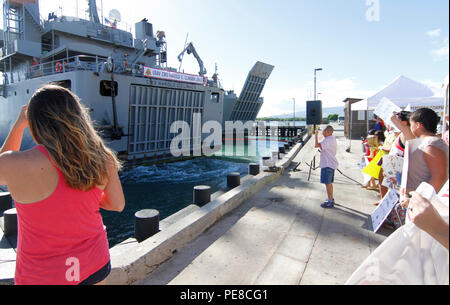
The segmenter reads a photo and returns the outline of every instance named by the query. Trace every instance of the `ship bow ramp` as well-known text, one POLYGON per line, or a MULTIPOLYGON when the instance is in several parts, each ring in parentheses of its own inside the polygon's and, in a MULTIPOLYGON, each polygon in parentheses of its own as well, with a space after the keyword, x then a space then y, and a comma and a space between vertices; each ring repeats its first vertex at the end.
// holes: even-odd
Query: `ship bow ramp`
POLYGON ((266 82, 273 70, 274 66, 264 63, 258 61, 250 71, 247 78, 240 95, 237 99, 235 94, 230 94, 225 96, 224 107, 224 114, 223 121, 254 121, 256 118, 263 104, 263 98, 260 97, 266 82))

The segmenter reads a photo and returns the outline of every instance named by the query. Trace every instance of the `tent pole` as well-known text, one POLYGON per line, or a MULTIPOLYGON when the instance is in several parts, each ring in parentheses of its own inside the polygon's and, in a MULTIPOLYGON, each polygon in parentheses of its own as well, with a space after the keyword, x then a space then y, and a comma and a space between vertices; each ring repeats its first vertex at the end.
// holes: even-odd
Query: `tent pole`
POLYGON ((352 138, 351 134, 352 128, 352 114, 351 107, 351 103, 349 100, 348 104, 349 103, 348 111, 349 115, 349 145, 347 149, 346 148, 346 152, 350 153, 351 151, 351 144, 352 138))

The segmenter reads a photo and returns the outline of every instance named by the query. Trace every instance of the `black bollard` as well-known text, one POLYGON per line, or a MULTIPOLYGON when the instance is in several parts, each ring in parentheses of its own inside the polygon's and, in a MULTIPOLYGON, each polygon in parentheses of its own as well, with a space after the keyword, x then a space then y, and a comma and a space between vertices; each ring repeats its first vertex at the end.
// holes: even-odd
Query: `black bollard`
POLYGON ((284 155, 285 151, 285 147, 284 146, 280 146, 279 149, 279 153, 283 153, 284 155))
POLYGON ((249 175, 251 175, 255 176, 259 174, 260 172, 260 165, 257 163, 250 163, 249 166, 249 175))
POLYGON ((240 173, 236 172, 232 172, 227 175, 227 187, 230 189, 232 189, 240 185, 240 173))
POLYGON ((12 199, 9 192, 0 192, 0 216, 2 216, 4 211, 8 210, 12 208, 12 199))
POLYGON ((17 223, 17 212, 15 208, 14 208, 4 211, 3 215, 4 219, 4 235, 7 236, 13 236, 17 235, 18 230, 17 229, 18 224, 17 223))
POLYGON ((135 238, 139 243, 154 235, 159 232, 159 211, 152 209, 145 209, 139 211, 135 213, 135 238))
POLYGON ((211 187, 209 186, 195 186, 193 190, 193 203, 201 207, 207 204, 211 201, 211 187))

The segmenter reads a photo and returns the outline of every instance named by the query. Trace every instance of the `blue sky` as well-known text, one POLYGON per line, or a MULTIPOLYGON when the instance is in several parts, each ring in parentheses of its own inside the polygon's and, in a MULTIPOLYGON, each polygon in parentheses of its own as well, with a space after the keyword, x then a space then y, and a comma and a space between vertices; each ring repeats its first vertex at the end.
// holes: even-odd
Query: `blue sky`
MULTIPOLYGON (((347 97, 368 97, 401 75, 403 75, 437 88, 448 74, 449 0, 281 0, 277 1, 261 0, 151 0, 141 1, 97 0, 97 7, 103 7, 105 17, 113 7, 121 12, 123 21, 134 28, 134 23, 145 17, 152 23, 155 31, 165 30, 168 44, 169 66, 179 68, 177 56, 183 49, 187 33, 188 41, 192 41, 205 64, 209 77, 213 74, 217 62, 219 77, 226 90, 233 89, 239 93, 250 69, 256 61, 262 61, 276 66, 262 93, 266 100, 259 116, 289 113, 292 109, 292 98, 296 99, 296 109, 304 108, 306 100, 312 98, 314 68, 322 67, 324 71, 318 73, 318 91, 325 107, 342 105, 342 100, 347 97), (379 7, 379 21, 368 21, 366 17, 367 11, 374 8, 379 7)), ((41 0, 41 16, 47 16, 49 11, 62 11, 66 15, 75 15, 76 0, 41 0)), ((183 62, 184 72, 198 73, 198 66, 194 57, 186 55, 183 62)), ((85 9, 87 1, 78 0, 79 10, 85 9)))

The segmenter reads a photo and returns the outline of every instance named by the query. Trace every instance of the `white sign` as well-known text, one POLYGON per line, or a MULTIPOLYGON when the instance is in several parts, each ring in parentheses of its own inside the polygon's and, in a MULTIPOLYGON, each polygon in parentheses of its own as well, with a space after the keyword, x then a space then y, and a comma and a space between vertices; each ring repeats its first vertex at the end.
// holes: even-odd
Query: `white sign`
POLYGON ((383 98, 377 106, 374 112, 377 116, 381 118, 385 123, 385 124, 389 125, 398 131, 398 129, 394 127, 396 126, 391 122, 391 119, 390 119, 394 112, 399 112, 403 109, 396 105, 388 99, 387 98, 383 98))
POLYGON ((157 78, 167 80, 177 81, 196 84, 202 85, 206 85, 207 78, 205 78, 201 76, 182 73, 159 69, 144 66, 143 73, 145 77, 157 78))
POLYGON ((412 140, 409 140, 406 142, 405 149, 403 166, 400 192, 401 198, 402 200, 406 198, 407 198, 408 182, 408 171, 410 167, 413 164, 410 164, 410 157, 413 152, 419 147, 421 143, 421 139, 416 139, 412 140))
POLYGON ((399 201, 399 197, 396 191, 391 189, 388 192, 371 216, 372 226, 374 232, 377 232, 383 223, 391 212, 395 206, 399 201))

